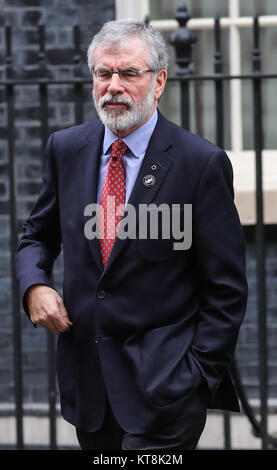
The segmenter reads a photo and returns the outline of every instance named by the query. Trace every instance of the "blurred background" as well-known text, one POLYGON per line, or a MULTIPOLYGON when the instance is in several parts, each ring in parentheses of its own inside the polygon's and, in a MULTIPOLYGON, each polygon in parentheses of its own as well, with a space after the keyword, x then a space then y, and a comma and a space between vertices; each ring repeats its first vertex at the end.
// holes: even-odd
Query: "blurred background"
MULTIPOLYGON (((170 62, 168 83, 159 107, 166 117, 226 149, 234 169, 235 200, 244 230, 247 244, 247 274, 249 286, 249 298, 246 316, 241 329, 235 359, 232 368, 242 407, 242 414, 211 411, 198 447, 204 449, 262 449, 277 448, 277 133, 277 5, 276 0, 187 0, 183 3, 173 0, 19 0, 0 0, 0 319, 0 449, 55 449, 78 448, 74 428, 61 419, 55 371, 55 338, 42 328, 34 329, 25 315, 19 302, 13 260, 15 244, 40 189, 43 166, 43 150, 51 132, 96 118, 91 98, 92 84, 86 61, 88 43, 106 20, 131 17, 146 21, 161 30, 169 44, 170 62)), ((56 263, 53 276, 56 287, 62 294, 62 253, 56 263)))

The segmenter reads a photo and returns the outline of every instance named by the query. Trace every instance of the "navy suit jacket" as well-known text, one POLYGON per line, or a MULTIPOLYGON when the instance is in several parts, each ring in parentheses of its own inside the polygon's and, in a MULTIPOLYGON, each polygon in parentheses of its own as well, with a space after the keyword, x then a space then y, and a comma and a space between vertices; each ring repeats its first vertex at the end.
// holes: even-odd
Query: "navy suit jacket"
POLYGON ((89 241, 84 234, 84 226, 88 219, 84 214, 85 206, 96 201, 98 171, 104 131, 102 123, 98 120, 56 132, 50 136, 45 153, 46 163, 40 196, 24 226, 24 233, 18 243, 16 256, 17 270, 24 307, 29 312, 23 297, 29 286, 38 283, 49 285, 53 262, 63 246, 64 269, 63 300, 73 325, 70 331, 59 335, 57 349, 57 369, 62 413, 65 419, 84 430, 92 431, 100 428, 104 415, 106 394, 118 421, 125 431, 138 433, 157 428, 167 421, 181 416, 187 401, 200 387, 205 387, 208 407, 238 411, 239 407, 236 393, 228 372, 228 366, 236 345, 239 329, 245 313, 247 290, 245 274, 245 248, 243 232, 233 200, 232 169, 228 157, 220 148, 168 121, 159 113, 158 121, 150 141, 129 201, 137 208, 139 204, 192 204, 192 244, 190 249, 183 251, 172 250, 172 239, 116 239, 107 264, 103 271, 98 238, 89 241), (153 186, 144 186, 143 177, 148 174, 155 175, 156 181, 153 186))

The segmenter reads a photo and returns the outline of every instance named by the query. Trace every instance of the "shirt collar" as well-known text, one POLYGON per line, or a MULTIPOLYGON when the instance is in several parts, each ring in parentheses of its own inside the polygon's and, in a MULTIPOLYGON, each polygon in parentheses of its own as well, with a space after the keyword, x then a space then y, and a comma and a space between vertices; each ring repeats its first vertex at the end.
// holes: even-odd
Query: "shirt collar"
MULTIPOLYGON (((157 110, 155 110, 153 114, 147 122, 128 135, 122 139, 135 157, 139 158, 140 155, 145 154, 148 144, 157 122, 158 116, 157 110)), ((113 142, 119 138, 105 125, 105 131, 103 143, 103 153, 107 154, 113 142)))

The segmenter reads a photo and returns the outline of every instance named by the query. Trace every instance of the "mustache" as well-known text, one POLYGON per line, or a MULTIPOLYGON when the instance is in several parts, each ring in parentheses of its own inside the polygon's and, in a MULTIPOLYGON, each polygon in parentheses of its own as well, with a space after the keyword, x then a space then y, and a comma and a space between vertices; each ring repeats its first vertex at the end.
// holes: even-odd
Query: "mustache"
POLYGON ((133 103, 131 99, 127 97, 124 97, 118 94, 117 95, 113 95, 109 93, 107 93, 107 94, 100 98, 98 104, 101 106, 99 107, 104 107, 107 103, 111 104, 123 104, 127 106, 129 110, 133 105, 133 103))

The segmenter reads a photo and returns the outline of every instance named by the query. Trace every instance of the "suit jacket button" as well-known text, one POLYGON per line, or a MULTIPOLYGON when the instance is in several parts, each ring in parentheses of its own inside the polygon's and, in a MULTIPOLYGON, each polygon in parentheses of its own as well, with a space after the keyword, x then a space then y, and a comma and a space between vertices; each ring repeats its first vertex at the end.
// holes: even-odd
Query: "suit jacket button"
POLYGON ((100 299, 104 299, 104 298, 106 294, 104 290, 101 290, 97 291, 97 298, 100 299))

